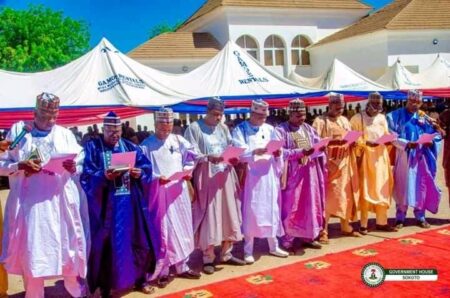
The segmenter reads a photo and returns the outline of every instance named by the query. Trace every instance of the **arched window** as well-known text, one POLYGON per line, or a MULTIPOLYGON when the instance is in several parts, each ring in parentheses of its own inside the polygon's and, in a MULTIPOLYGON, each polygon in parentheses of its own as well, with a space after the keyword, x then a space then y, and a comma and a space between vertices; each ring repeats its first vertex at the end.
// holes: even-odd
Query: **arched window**
POLYGON ((255 39, 248 35, 244 35, 240 37, 239 37, 236 42, 241 48, 245 49, 247 53, 254 57, 256 59, 258 59, 258 47, 256 42, 255 39))
POLYGON ((279 37, 275 35, 271 35, 265 40, 264 47, 264 59, 265 65, 269 66, 278 65, 284 65, 284 53, 285 47, 283 42, 280 37, 279 37))
POLYGON ((308 38, 304 35, 297 35, 293 40, 291 46, 291 53, 292 65, 310 65, 310 60, 309 53, 306 49, 306 46, 307 47, 311 44, 308 38))

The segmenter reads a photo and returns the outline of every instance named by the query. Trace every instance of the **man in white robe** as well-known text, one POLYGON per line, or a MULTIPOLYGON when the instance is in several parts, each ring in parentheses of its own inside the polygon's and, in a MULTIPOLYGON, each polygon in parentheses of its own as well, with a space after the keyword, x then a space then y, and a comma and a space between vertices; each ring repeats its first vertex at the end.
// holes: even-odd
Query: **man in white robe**
POLYGON ((270 254, 279 257, 287 257, 288 253, 279 248, 277 237, 281 237, 284 233, 281 220, 280 203, 281 196, 280 181, 283 165, 283 160, 281 156, 281 150, 278 150, 271 155, 267 154, 266 145, 272 140, 277 140, 278 138, 274 127, 265 123, 268 111, 268 104, 261 100, 256 100, 252 102, 250 119, 239 124, 233 131, 233 144, 238 147, 244 148, 245 151, 240 160, 246 165, 245 182, 241 196, 242 205, 243 231, 245 241, 244 248, 244 258, 246 263, 250 264, 254 262, 253 252, 254 240, 255 237, 268 239, 270 254))
POLYGON ((187 262, 194 249, 194 241, 191 204, 187 181, 191 179, 191 175, 186 175, 180 180, 172 181, 168 179, 175 173, 193 169, 196 156, 192 146, 181 136, 172 134, 173 124, 173 113, 171 109, 164 108, 155 113, 155 134, 146 139, 141 145, 144 153, 150 161, 153 169, 151 185, 148 192, 151 229, 155 236, 153 242, 156 258, 156 268, 151 280, 155 280, 159 287, 165 287, 169 282, 169 271, 171 266, 175 266, 178 276, 183 278, 194 279, 200 278, 200 274, 190 269, 187 262))
MULTIPOLYGON (((217 270, 214 263, 215 258, 214 247, 221 245, 220 262, 232 265, 246 265, 244 261, 233 256, 231 252, 233 248, 233 243, 242 240, 241 225, 242 221, 241 214, 241 205, 239 197, 239 181, 234 167, 230 164, 225 164, 221 155, 232 142, 228 127, 221 122, 225 107, 223 102, 218 98, 211 98, 208 103, 207 112, 205 118, 192 123, 185 132, 185 137, 194 147, 200 158, 194 173, 194 185, 196 189, 197 197, 193 204, 193 219, 196 244, 203 252, 203 273, 212 274, 217 270)), ((237 164, 238 160, 236 157, 232 162, 237 164)))
MULTIPOLYGON (((48 278, 63 277, 66 290, 74 297, 87 295, 83 280, 86 274, 86 239, 82 220, 87 219, 87 212, 82 212, 84 204, 78 188, 78 174, 81 170, 82 154, 82 150, 71 131, 56 124, 59 106, 59 98, 49 93, 42 93, 37 99, 34 121, 31 126, 32 130, 20 141, 15 149, 9 151, 0 157, 0 175, 9 176, 10 190, 6 204, 3 241, 3 249, 1 259, 8 273, 22 275, 27 297, 44 297, 44 280, 48 278), (65 170, 59 174, 42 169, 53 154, 76 153, 78 158, 65 160, 62 164, 65 170)), ((21 121, 13 125, 7 139, 14 140, 23 131, 26 124, 21 121)))

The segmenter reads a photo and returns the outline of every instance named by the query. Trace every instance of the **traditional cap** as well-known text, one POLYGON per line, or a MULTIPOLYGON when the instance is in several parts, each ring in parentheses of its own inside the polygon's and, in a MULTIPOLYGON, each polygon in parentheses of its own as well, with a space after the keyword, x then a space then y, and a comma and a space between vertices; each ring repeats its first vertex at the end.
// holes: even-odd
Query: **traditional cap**
POLYGON ((110 111, 104 118, 103 122, 104 126, 120 126, 121 124, 121 120, 119 116, 116 113, 112 111, 110 111))
POLYGON ((378 92, 371 92, 368 97, 368 100, 375 99, 383 99, 383 96, 378 92))
POLYGON ((288 110, 289 113, 293 112, 306 111, 306 107, 304 101, 297 98, 293 100, 292 99, 289 103, 288 110))
POLYGON ((252 101, 251 109, 251 113, 252 112, 259 114, 263 114, 267 115, 269 106, 269 104, 261 99, 257 99, 252 101))
POLYGON ((211 97, 208 102, 207 109, 208 111, 213 110, 217 110, 224 111, 225 107, 225 106, 224 102, 219 98, 221 97, 211 97))
POLYGON ((410 99, 410 98, 413 99, 417 99, 422 100, 422 93, 423 95, 422 91, 414 89, 410 90, 408 90, 407 98, 410 99))
POLYGON ((343 94, 331 92, 328 94, 329 100, 329 104, 340 103, 344 104, 345 103, 343 94))
POLYGON ((57 113, 59 108, 60 99, 57 96, 50 93, 42 92, 44 93, 42 93, 36 97, 36 110, 47 111, 45 112, 53 113, 57 113))
POLYGON ((164 108, 164 107, 157 111, 155 113, 155 121, 159 123, 166 123, 168 124, 173 123, 173 110, 169 108, 164 108))

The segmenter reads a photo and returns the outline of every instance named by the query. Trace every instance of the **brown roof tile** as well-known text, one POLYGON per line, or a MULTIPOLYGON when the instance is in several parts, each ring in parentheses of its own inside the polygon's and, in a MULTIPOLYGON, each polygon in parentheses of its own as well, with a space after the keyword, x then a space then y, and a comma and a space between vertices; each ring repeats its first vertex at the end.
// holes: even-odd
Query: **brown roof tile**
POLYGON ((255 7, 284 8, 317 8, 340 9, 370 9, 371 7, 356 0, 208 0, 184 23, 182 27, 221 6, 255 7))
POLYGON ((127 55, 132 58, 136 59, 149 58, 147 59, 156 58, 210 58, 216 55, 220 51, 221 47, 217 40, 210 33, 176 32, 162 34, 151 39, 129 52, 127 55))
POLYGON ((363 18, 358 22, 319 41, 311 47, 348 38, 355 36, 369 33, 385 29, 390 30, 430 29, 450 29, 450 0, 397 0, 382 9, 370 15, 363 18))

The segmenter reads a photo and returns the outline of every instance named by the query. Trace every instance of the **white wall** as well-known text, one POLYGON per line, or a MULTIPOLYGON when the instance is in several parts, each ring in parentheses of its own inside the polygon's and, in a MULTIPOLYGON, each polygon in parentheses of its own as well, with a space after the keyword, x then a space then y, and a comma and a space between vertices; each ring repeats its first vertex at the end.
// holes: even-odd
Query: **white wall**
POLYGON ((178 74, 185 73, 189 72, 208 61, 213 57, 209 58, 196 58, 174 59, 135 59, 135 60, 145 65, 158 70, 170 73, 178 74))

